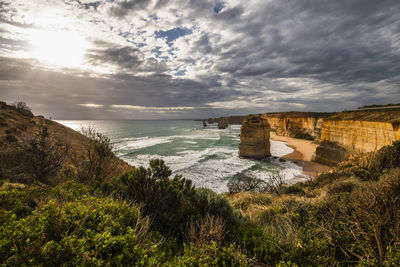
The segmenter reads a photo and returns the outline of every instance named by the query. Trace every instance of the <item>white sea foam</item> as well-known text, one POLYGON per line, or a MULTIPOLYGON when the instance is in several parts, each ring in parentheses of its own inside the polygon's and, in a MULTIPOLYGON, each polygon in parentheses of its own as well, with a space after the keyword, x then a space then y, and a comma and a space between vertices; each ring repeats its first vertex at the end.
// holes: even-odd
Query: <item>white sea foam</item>
MULTIPOLYGON (((251 168, 261 162, 253 160, 238 157, 237 149, 225 147, 210 147, 200 151, 188 150, 177 151, 177 155, 171 156, 149 155, 138 155, 127 161, 136 166, 142 165, 147 166, 150 159, 155 158, 162 158, 175 174, 181 174, 185 177, 192 180, 197 187, 205 187, 219 193, 227 191, 227 184, 230 178, 237 174, 242 173, 249 176, 265 180, 269 180, 271 172, 278 171, 284 178, 285 182, 289 183, 294 179, 307 179, 302 173, 301 167, 289 161, 281 162, 277 159, 271 159, 271 164, 266 162, 264 168, 253 170, 251 168)), ((281 156, 292 152, 293 150, 285 145, 283 142, 276 141, 272 141, 270 146, 274 148, 271 155, 277 156, 281 156)))
POLYGON ((149 138, 147 135, 146 137, 134 138, 124 138, 122 142, 116 144, 116 151, 120 151, 133 150, 148 147, 154 146, 160 144, 167 143, 171 142, 172 138, 173 137, 155 137, 149 138))
POLYGON ((285 143, 280 141, 270 140, 270 148, 271 154, 272 156, 281 157, 288 154, 292 153, 294 150, 286 145, 285 143))
MULTIPOLYGON (((134 129, 129 128, 127 122, 122 123, 120 128, 117 122, 108 123, 103 121, 97 122, 82 121, 78 122, 66 122, 67 125, 80 131, 82 125, 94 125, 111 133, 111 138, 118 156, 134 166, 148 166, 149 160, 155 158, 162 158, 175 174, 181 174, 185 177, 192 180, 197 187, 206 187, 218 192, 226 192, 229 180, 236 175, 244 175, 266 180, 273 171, 280 171, 287 183, 306 179, 307 177, 303 175, 301 167, 289 161, 283 162, 272 158, 263 162, 238 157, 238 150, 240 125, 231 125, 226 129, 217 129, 216 124, 203 128, 190 123, 185 128, 180 121, 178 127, 176 123, 166 126, 161 123, 159 127, 153 122, 149 122, 148 126, 144 122, 133 122, 134 129), (164 127, 168 127, 168 130, 173 130, 174 135, 164 136, 151 136, 166 133, 164 127), (158 146, 167 143, 171 145, 158 146), (140 125, 135 127, 136 123, 140 125)), ((271 140, 271 155, 277 157, 281 157, 294 151, 283 142, 271 140)))
POLYGON ((198 144, 196 143, 198 142, 194 141, 186 140, 188 141, 184 141, 184 143, 191 144, 198 144))

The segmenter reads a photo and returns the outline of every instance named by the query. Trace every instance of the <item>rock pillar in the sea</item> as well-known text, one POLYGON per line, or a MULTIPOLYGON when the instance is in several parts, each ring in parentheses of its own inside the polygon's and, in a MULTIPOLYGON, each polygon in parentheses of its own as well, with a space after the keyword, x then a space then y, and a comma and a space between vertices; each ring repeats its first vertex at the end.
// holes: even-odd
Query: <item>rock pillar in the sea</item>
POLYGON ((202 123, 203 123, 203 127, 207 127, 207 124, 205 120, 203 120, 202 123))
POLYGON ((270 156, 270 140, 269 142, 270 134, 270 126, 267 119, 263 118, 258 115, 249 115, 244 121, 241 127, 240 134, 239 155, 246 158, 250 158, 261 159, 270 156))
POLYGON ((227 128, 229 123, 228 118, 222 117, 218 120, 218 128, 221 129, 225 129, 227 128))

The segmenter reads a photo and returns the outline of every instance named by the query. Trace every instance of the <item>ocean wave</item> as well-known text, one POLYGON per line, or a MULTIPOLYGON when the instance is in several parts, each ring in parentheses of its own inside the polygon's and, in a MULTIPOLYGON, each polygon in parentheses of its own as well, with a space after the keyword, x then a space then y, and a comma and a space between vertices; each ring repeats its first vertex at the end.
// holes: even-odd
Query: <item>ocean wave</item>
POLYGON ((154 146, 159 144, 168 143, 172 141, 172 137, 151 137, 145 136, 147 137, 128 138, 120 139, 124 141, 115 144, 116 149, 117 153, 121 153, 120 152, 129 150, 130 151, 143 148, 154 146))
POLYGON ((294 150, 286 145, 285 143, 280 141, 270 140, 270 148, 271 154, 272 156, 281 157, 288 154, 292 153, 294 150))

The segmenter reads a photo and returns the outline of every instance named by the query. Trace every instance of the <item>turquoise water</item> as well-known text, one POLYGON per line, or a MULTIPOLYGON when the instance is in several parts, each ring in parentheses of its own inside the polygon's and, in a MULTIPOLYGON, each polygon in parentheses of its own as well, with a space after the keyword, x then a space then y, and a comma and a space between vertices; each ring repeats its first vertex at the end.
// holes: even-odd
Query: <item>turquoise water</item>
MULTIPOLYGON (((272 158, 261 161, 239 158, 238 151, 240 125, 230 125, 227 129, 219 130, 216 124, 211 124, 206 127, 201 126, 203 122, 186 120, 143 121, 129 120, 93 120, 89 121, 57 121, 78 131, 85 127, 92 126, 98 131, 108 136, 113 144, 116 155, 133 166, 147 166, 150 159, 155 158, 162 158, 172 170, 174 174, 181 174, 186 178, 191 179, 197 187, 206 187, 218 192, 226 192, 228 180, 241 175, 255 177, 267 180, 272 172, 280 172, 289 181, 294 179, 298 180, 306 178, 301 172, 302 168, 290 162, 281 162, 277 159, 272 158)), ((282 142, 276 141, 271 141, 271 154, 276 157, 280 157, 294 151, 282 142)))

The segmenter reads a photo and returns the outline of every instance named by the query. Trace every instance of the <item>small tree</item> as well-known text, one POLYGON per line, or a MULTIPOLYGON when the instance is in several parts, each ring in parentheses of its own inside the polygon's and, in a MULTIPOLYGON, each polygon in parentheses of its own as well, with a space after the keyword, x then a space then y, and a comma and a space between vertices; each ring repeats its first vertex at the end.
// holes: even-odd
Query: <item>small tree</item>
POLYGON ((33 115, 31 111, 31 108, 27 106, 25 102, 19 101, 20 102, 16 102, 12 105, 16 108, 17 112, 26 116, 32 117, 33 115))
POLYGON ((25 140, 21 145, 23 151, 25 156, 25 161, 26 171, 31 175, 33 184, 51 184, 49 178, 57 173, 61 169, 69 151, 70 147, 69 143, 63 142, 59 140, 51 140, 49 133, 49 126, 47 121, 44 121, 39 127, 33 138, 25 140))
POLYGON ((78 177, 83 181, 91 183, 95 182, 99 182, 99 183, 110 176, 114 170, 116 166, 116 160, 112 151, 113 147, 111 143, 109 138, 103 134, 98 132, 91 126, 87 128, 83 128, 82 131, 83 135, 86 137, 82 142, 84 149, 85 153, 85 157, 82 161, 82 159, 75 158, 74 161, 78 173, 78 177))
POLYGON ((228 184, 228 189, 230 194, 233 194, 241 192, 266 192, 279 194, 280 190, 284 183, 284 179, 283 175, 279 172, 273 172, 268 175, 268 179, 264 180, 258 178, 245 176, 238 177, 231 180, 228 184))
POLYGON ((230 181, 229 182, 227 186, 230 194, 233 194, 241 192, 258 192, 263 191, 264 186, 265 187, 266 183, 264 180, 257 178, 246 176, 239 176, 241 177, 236 177, 234 178, 230 181))

